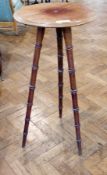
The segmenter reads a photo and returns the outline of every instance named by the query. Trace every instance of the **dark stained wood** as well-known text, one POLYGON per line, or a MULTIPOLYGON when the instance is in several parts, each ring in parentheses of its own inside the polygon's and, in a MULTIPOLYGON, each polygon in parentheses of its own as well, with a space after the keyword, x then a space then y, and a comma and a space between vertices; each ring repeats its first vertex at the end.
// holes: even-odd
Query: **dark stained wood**
POLYGON ((42 48, 42 42, 44 35, 45 29, 43 28, 38 28, 37 33, 37 37, 35 47, 34 59, 33 60, 32 70, 30 83, 29 92, 27 107, 25 122, 25 124, 23 134, 23 138, 22 147, 24 147, 26 143, 26 141, 28 130, 30 118, 32 106, 33 104, 34 91, 36 87, 35 85, 36 83, 37 74, 39 61, 41 46, 42 48))
POLYGON ((63 102, 63 43, 62 32, 62 28, 58 28, 56 29, 57 37, 57 45, 58 59, 58 87, 59 101, 59 117, 62 118, 62 114, 63 102))
POLYGON ((73 53, 72 38, 71 28, 64 28, 63 31, 65 41, 67 56, 68 63, 68 67, 70 82, 71 91, 72 99, 73 106, 74 118, 75 123, 76 135, 78 150, 78 151, 80 155, 82 154, 81 141, 80 127, 79 114, 78 100, 77 96, 76 81, 75 74, 75 70, 73 58, 73 53))

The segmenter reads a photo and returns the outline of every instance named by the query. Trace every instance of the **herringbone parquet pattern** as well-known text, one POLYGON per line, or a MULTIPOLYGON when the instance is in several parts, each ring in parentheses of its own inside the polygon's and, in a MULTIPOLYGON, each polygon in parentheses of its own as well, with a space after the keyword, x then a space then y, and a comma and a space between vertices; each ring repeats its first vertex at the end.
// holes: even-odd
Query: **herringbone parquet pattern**
POLYGON ((63 118, 61 121, 58 117, 57 96, 57 65, 55 31, 54 29, 47 29, 44 41, 40 62, 37 85, 29 132, 27 145, 25 149, 21 149, 22 134, 25 114, 31 66, 35 40, 35 28, 27 27, 25 32, 24 32, 18 36, 12 36, 0 34, 0 46, 3 56, 4 81, 0 82, 0 175, 78 175, 107 175, 107 4, 106 0, 79 0, 75 2, 84 2, 89 4, 95 11, 97 16, 94 22, 81 26, 73 28, 73 34, 74 54, 76 70, 78 91, 79 95, 79 101, 81 121, 81 128, 83 144, 83 154, 80 158, 77 154, 77 150, 75 140, 75 134, 72 110, 68 75, 66 57, 64 59, 64 107, 63 118))

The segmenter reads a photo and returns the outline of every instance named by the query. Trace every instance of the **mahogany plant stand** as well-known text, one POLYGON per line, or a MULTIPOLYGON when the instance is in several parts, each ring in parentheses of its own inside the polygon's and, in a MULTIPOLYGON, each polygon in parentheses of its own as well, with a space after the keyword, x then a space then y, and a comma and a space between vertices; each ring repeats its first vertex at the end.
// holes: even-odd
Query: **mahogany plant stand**
MULTIPOLYGON (((75 73, 74 63, 73 58, 73 54, 72 39, 71 28, 69 27, 67 28, 56 28, 57 38, 58 57, 58 76, 59 94, 59 117, 62 118, 62 112, 63 94, 63 53, 62 48, 63 50, 62 43, 62 34, 64 35, 65 45, 66 45, 66 49, 68 64, 68 69, 70 81, 71 92, 73 108, 75 125, 76 134, 76 138, 78 150, 79 155, 83 154, 82 153, 81 142, 80 128, 79 113, 78 103, 77 94, 76 84, 75 73)), ((39 61, 42 42, 44 36, 45 28, 39 27, 37 29, 37 36, 35 48, 33 63, 32 68, 31 78, 30 83, 28 100, 27 107, 25 122, 25 124, 23 134, 23 140, 22 147, 24 147, 25 146, 27 137, 29 124, 31 112, 33 102, 34 92, 36 85, 37 74, 39 61)))
POLYGON ((76 138, 78 150, 79 155, 83 154, 82 153, 81 141, 79 111, 77 94, 76 83, 75 70, 74 66, 73 55, 72 38, 71 27, 81 25, 88 22, 92 21, 94 18, 93 13, 89 8, 82 4, 74 3, 66 3, 62 2, 64 3, 43 3, 24 7, 18 11, 14 14, 14 18, 19 22, 29 25, 36 26, 37 28, 37 35, 35 49, 33 62, 32 69, 30 84, 26 115, 25 120, 25 122, 23 134, 23 138, 22 147, 25 147, 26 143, 31 113, 33 101, 35 86, 36 88, 36 83, 38 67, 40 54, 42 43, 43 37, 44 39, 45 28, 55 28, 56 30, 57 38, 57 42, 58 64, 58 83, 59 103, 59 117, 62 118, 63 102, 63 44, 62 42, 63 36, 65 41, 66 50, 68 65, 68 69, 70 82, 72 101, 73 110, 76 134, 76 138))

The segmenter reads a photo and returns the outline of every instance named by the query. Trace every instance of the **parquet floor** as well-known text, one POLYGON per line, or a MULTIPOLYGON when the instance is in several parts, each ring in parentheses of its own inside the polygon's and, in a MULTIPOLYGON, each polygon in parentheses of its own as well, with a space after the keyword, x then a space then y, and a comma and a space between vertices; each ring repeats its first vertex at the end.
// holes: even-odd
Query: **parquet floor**
POLYGON ((81 122, 81 127, 83 146, 83 154, 80 158, 77 154, 77 150, 75 140, 75 133, 73 120, 73 116, 71 108, 71 102, 66 56, 64 59, 64 105, 63 119, 61 121, 58 117, 57 96, 57 65, 55 31, 54 29, 48 29, 44 39, 42 52, 40 62, 37 86, 32 114, 32 117, 30 125, 27 145, 25 149, 21 148, 22 135, 26 106, 29 80, 33 53, 35 41, 35 28, 27 27, 25 31, 18 36, 11 36, 0 33, 0 46, 3 56, 4 81, 0 82, 0 175, 78 175, 107 175, 107 1, 105 0, 79 0, 75 2, 84 2, 86 3, 95 10, 97 18, 94 22, 81 26, 73 28, 73 36, 74 54, 76 70, 79 99, 81 122))

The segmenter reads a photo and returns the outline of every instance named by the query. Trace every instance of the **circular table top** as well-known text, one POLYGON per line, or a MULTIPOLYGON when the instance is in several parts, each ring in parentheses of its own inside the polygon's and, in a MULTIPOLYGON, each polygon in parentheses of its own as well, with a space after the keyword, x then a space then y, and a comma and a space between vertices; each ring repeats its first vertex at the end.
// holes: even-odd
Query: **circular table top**
POLYGON ((23 7, 14 14, 14 17, 16 21, 29 25, 41 27, 67 27, 80 25, 91 21, 93 20, 95 16, 93 12, 86 6, 82 4, 74 3, 63 3, 59 2, 61 3, 44 3, 27 6, 23 7))

